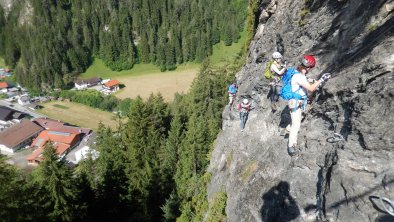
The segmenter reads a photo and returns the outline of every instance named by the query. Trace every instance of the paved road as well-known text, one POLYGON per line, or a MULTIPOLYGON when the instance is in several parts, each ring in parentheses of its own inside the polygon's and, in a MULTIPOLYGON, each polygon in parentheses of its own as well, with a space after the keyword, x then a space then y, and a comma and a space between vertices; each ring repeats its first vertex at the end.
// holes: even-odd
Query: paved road
POLYGON ((17 103, 12 103, 2 100, 0 100, 0 106, 4 106, 18 111, 21 112, 26 113, 35 118, 38 118, 47 117, 47 116, 37 113, 17 103))

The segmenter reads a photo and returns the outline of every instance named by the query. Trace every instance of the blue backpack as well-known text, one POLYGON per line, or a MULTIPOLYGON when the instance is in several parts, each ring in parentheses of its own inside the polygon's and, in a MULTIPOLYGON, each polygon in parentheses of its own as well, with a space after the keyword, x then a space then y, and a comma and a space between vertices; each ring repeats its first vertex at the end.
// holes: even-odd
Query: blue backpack
MULTIPOLYGON (((300 74, 298 71, 291 67, 292 68, 287 69, 286 73, 283 75, 282 80, 283 84, 282 88, 280 92, 280 97, 285 100, 295 99, 297 104, 297 102, 301 99, 305 99, 304 100, 303 108, 305 106, 306 98, 297 93, 300 89, 301 91, 301 87, 296 91, 294 92, 292 91, 291 80, 294 74, 300 74)), ((293 109, 296 110, 297 106, 293 109)))
POLYGON ((237 90, 237 88, 232 84, 231 84, 228 89, 228 92, 232 94, 236 94, 237 90))

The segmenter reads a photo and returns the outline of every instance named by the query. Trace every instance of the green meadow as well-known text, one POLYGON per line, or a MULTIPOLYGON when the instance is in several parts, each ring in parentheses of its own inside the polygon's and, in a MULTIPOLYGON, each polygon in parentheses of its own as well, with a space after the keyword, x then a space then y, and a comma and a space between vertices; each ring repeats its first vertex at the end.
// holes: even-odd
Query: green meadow
MULTIPOLYGON (((93 77, 110 78, 132 76, 137 76, 150 74, 161 73, 160 69, 158 66, 151 64, 135 64, 132 69, 128 70, 119 71, 113 71, 106 67, 104 63, 101 59, 95 58, 91 66, 85 72, 80 75, 81 78, 89 78, 93 77)), ((243 31, 239 40, 235 43, 229 46, 225 46, 223 41, 213 46, 213 52, 210 57, 210 61, 213 66, 219 66, 233 61, 237 58, 241 51, 245 43, 246 39, 246 31, 243 31)), ((196 70, 200 68, 200 63, 192 63, 179 64, 176 69, 172 71, 168 71, 166 72, 183 73, 188 70, 196 70)))

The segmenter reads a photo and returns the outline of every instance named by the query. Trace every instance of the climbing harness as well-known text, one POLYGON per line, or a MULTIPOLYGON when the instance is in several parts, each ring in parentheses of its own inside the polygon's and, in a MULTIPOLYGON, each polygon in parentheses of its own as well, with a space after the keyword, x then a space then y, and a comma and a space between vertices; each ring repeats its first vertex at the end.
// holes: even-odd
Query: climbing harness
POLYGON ((394 202, 387 198, 379 196, 370 196, 371 202, 373 202, 376 207, 380 209, 378 210, 384 211, 392 216, 394 216, 394 202), (380 200, 380 203, 382 207, 383 205, 383 209, 371 200, 373 199, 371 198, 375 198, 380 200))
POLYGON ((341 134, 337 133, 334 133, 332 137, 327 138, 327 139, 326 141, 330 143, 335 143, 341 141, 345 140, 344 139, 344 138, 341 134))

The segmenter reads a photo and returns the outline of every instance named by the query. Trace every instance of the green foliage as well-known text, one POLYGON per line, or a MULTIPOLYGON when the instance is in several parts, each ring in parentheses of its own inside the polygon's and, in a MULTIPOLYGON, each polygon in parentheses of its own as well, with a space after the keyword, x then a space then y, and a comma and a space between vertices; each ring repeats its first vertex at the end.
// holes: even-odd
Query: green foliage
POLYGON ((376 23, 370 23, 367 28, 369 31, 373 31, 374 30, 378 27, 379 27, 379 26, 378 22, 374 22, 376 23))
POLYGON ((244 52, 245 54, 255 34, 255 30, 256 30, 258 23, 258 19, 259 15, 258 11, 260 4, 262 0, 249 0, 248 3, 248 11, 246 20, 247 38, 246 42, 245 43, 245 52, 244 52))
POLYGON ((161 208, 163 212, 163 221, 168 222, 170 222, 175 221, 179 214, 180 214, 179 209, 179 201, 175 193, 173 193, 175 192, 171 193, 168 199, 166 199, 165 205, 161 207, 161 208))
POLYGON ((83 90, 79 91, 73 90, 63 90, 63 91, 55 93, 54 96, 62 97, 64 99, 68 99, 73 102, 80 103, 94 108, 98 108, 105 111, 112 111, 117 107, 120 102, 115 96, 111 95, 104 95, 100 92, 95 90, 83 90))
POLYGON ((117 106, 117 111, 119 112, 121 116, 127 116, 129 115, 132 103, 132 100, 130 98, 126 98, 124 99, 119 101, 119 102, 117 106))
POLYGON ((227 197, 226 193, 222 192, 219 192, 218 194, 217 192, 213 198, 212 203, 210 203, 210 206, 209 213, 206 220, 207 222, 211 222, 226 221, 225 209, 226 205, 227 197))
POLYGON ((83 215, 83 207, 75 203, 77 193, 70 169, 66 167, 62 161, 59 161, 59 158, 54 147, 51 143, 47 143, 44 149, 42 158, 44 158, 40 165, 35 171, 33 175, 33 182, 37 189, 35 194, 37 202, 48 212, 47 216, 49 220, 58 221, 71 221, 75 219, 77 215, 83 215))
POLYGON ((55 88, 65 88, 70 78, 63 78, 67 75, 74 75, 85 71, 92 62, 93 57, 102 59, 107 66, 116 71, 131 69, 136 63, 155 63, 162 71, 175 69, 178 64, 190 61, 203 61, 208 55, 212 54, 212 46, 222 40, 227 46, 237 42, 240 36, 239 32, 243 29, 246 7, 246 2, 237 0, 201 1, 188 2, 172 0, 163 2, 159 0, 133 1, 120 1, 94 0, 87 2, 75 0, 59 2, 31 0, 32 13, 20 20, 20 15, 24 14, 26 5, 21 1, 15 2, 6 21, 4 17, 4 12, 0 10, 0 55, 5 57, 5 63, 15 69, 16 81, 27 88, 46 91, 55 88))
POLYGON ((4 54, 5 41, 4 36, 5 27, 6 21, 4 13, 4 11, 3 7, 0 7, 0 67, 5 65, 2 57, 4 54))
MULTIPOLYGON (((209 206, 206 187, 210 180, 211 175, 206 172, 215 139, 221 128, 221 113, 227 102, 227 84, 233 80, 239 64, 213 69, 208 60, 204 60, 202 67, 188 94, 176 94, 173 102, 169 104, 165 103, 161 95, 152 95, 145 101, 139 97, 133 100, 126 100, 105 106, 115 108, 127 117, 127 122, 119 122, 119 127, 114 131, 100 123, 98 127, 96 142, 91 148, 100 153, 97 159, 90 157, 80 163, 73 174, 59 159, 52 146, 46 146, 42 164, 32 173, 32 178, 22 190, 35 191, 26 194, 23 199, 27 199, 29 208, 20 214, 34 221, 182 221, 224 220, 225 195, 220 194, 209 206)), ((88 90, 84 91, 59 91, 57 96, 99 107, 111 100, 97 92, 88 90)), ((26 209, 17 202, 15 209, 26 209)), ((0 198, 4 197, 0 188, 0 198)))
POLYGON ((0 99, 7 99, 8 97, 8 95, 4 93, 0 93, 0 99))
POLYGON ((300 14, 300 18, 299 22, 298 22, 300 26, 304 26, 306 23, 305 18, 309 13, 309 9, 305 8, 301 10, 300 14))
POLYGON ((27 214, 29 201, 26 197, 28 196, 27 188, 23 185, 26 182, 19 171, 13 166, 6 163, 6 156, 0 154, 0 211, 0 215, 1 221, 11 222, 12 221, 24 221, 32 216, 32 214, 27 214))

